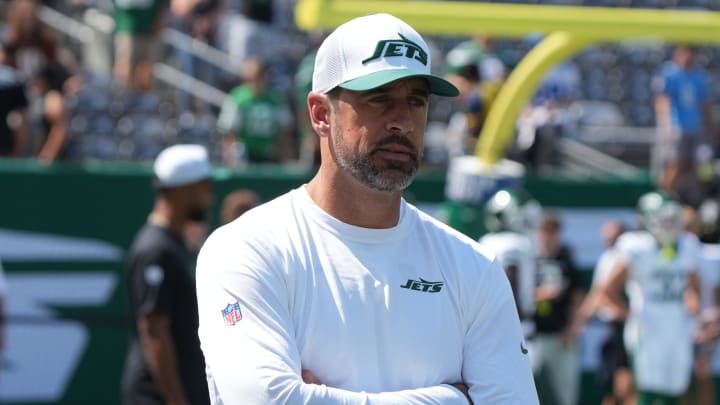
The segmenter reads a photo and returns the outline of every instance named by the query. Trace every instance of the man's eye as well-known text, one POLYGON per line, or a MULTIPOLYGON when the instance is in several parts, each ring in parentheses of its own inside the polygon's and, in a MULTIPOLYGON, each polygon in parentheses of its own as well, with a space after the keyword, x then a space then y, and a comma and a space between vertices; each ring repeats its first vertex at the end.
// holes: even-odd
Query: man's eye
POLYGON ((388 97, 383 95, 379 96, 376 96, 369 99, 369 102, 372 103, 385 103, 388 101, 388 97))
POLYGON ((414 106, 418 106, 422 107, 426 106, 428 102, 427 101, 426 99, 419 97, 411 97, 410 100, 410 104, 414 106))

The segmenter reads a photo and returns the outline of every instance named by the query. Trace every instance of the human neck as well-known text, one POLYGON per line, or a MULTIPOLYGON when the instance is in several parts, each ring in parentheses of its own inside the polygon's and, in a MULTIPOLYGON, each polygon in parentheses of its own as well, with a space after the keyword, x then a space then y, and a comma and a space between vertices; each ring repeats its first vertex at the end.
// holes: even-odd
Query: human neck
POLYGON ((181 235, 184 227, 187 221, 185 217, 181 215, 178 209, 170 204, 167 200, 160 198, 155 201, 154 207, 148 218, 149 222, 158 226, 169 229, 175 233, 181 235))
POLYGON ((329 174, 321 169, 305 188, 312 200, 322 209, 330 215, 338 220, 348 224, 366 228, 382 229, 396 226, 399 220, 400 212, 401 192, 390 193, 373 190, 362 184, 347 174, 339 172, 329 174))

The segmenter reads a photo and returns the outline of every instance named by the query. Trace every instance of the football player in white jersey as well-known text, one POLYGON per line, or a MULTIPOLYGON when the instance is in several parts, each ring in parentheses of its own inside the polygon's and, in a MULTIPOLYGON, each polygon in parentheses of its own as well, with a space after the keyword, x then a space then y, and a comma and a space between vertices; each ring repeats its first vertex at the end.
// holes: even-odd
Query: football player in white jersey
POLYGON ((511 285, 526 338, 531 337, 535 329, 533 319, 535 308, 534 294, 536 271, 536 252, 533 239, 529 236, 541 213, 541 207, 537 202, 521 192, 503 189, 498 191, 489 199, 484 208, 485 219, 484 223, 486 228, 489 232, 479 239, 479 243, 495 254, 496 258, 505 270, 511 285))
POLYGON ((693 358, 693 337, 695 329, 694 315, 699 311, 699 285, 697 273, 700 245, 696 236, 683 231, 681 205, 658 193, 653 192, 641 196, 638 206, 644 230, 624 233, 617 241, 617 249, 621 256, 620 262, 611 273, 607 281, 599 290, 599 301, 606 299, 623 306, 622 292, 626 288, 629 301, 629 313, 624 332, 624 338, 637 388, 639 405, 675 405, 687 390, 692 372, 693 358))

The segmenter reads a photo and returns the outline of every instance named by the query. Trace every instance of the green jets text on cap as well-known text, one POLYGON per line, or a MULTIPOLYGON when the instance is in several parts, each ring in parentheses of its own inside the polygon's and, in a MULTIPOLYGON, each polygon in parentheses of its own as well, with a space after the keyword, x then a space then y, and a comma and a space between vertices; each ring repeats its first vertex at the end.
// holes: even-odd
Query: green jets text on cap
POLYGON ((379 41, 372 56, 362 61, 362 64, 384 57, 395 57, 402 56, 420 61, 423 65, 427 65, 428 60, 428 56, 424 49, 419 45, 411 41, 402 35, 398 33, 401 38, 400 40, 396 39, 384 40, 379 41))

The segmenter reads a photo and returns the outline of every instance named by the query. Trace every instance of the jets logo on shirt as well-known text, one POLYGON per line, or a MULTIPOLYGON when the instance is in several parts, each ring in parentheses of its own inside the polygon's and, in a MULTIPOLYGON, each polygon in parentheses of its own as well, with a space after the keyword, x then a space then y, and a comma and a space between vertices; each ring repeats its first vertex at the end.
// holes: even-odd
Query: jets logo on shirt
POLYGON ((230 326, 234 325, 242 319, 242 315, 238 301, 237 303, 232 304, 228 304, 225 308, 221 310, 224 320, 225 325, 230 326))
POLYGON ((419 278, 419 280, 408 279, 406 283, 400 286, 402 288, 418 291, 430 293, 435 293, 440 292, 444 284, 443 282, 435 282, 429 281, 419 278))

